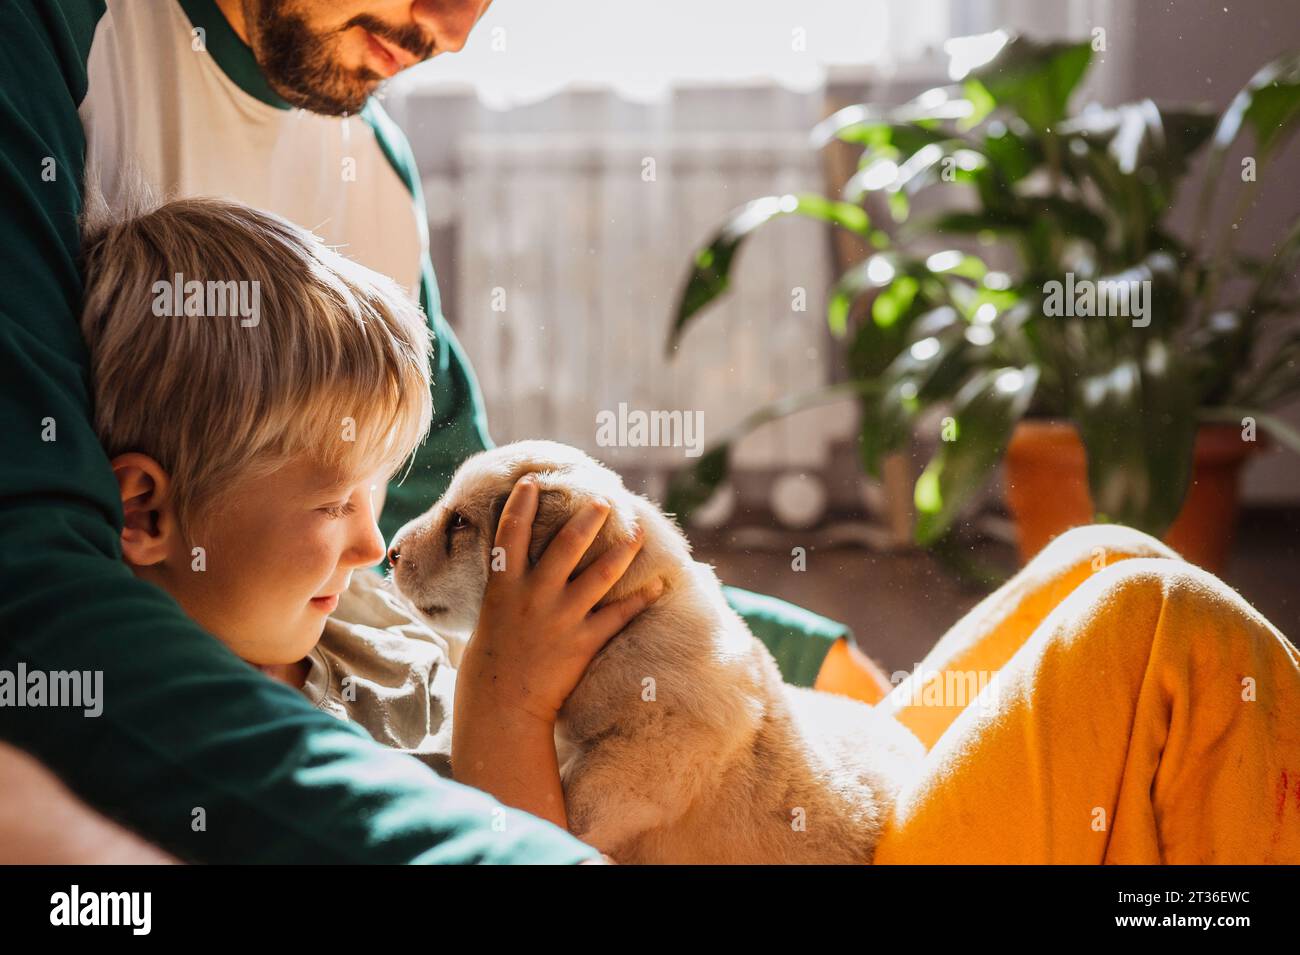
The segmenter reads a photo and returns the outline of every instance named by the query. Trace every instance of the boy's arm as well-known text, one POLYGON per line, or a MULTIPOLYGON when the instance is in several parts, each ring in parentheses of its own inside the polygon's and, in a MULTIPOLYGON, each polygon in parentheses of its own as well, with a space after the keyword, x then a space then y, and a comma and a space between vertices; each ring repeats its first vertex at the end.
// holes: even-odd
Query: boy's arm
POLYGON ((540 494, 534 476, 528 474, 518 481, 504 505, 493 543, 503 552, 504 564, 490 572, 479 617, 457 677, 452 726, 452 769, 456 779, 479 787, 507 803, 567 827, 568 820, 554 739, 558 714, 598 651, 663 590, 661 581, 595 609, 633 561, 642 543, 640 534, 607 550, 579 574, 577 567, 609 515, 609 504, 591 502, 572 516, 550 542, 534 566, 527 557, 540 494))
POLYGON ((556 750, 554 722, 537 719, 517 709, 478 699, 466 693, 456 695, 453 722, 453 772, 457 780, 486 791, 506 805, 527 811, 566 830, 568 821, 556 750))
POLYGON ((597 854, 549 824, 513 812, 504 832, 492 824, 500 806, 485 795, 441 779, 411 758, 385 750, 357 730, 310 706, 300 695, 263 677, 190 621, 164 592, 133 577, 120 559, 121 510, 110 469, 91 427, 85 350, 78 331, 77 223, 85 142, 76 109, 85 92, 87 50, 103 4, 97 0, 5 0, 0 10, 0 191, 5 207, 0 232, 0 426, 6 451, 0 458, 0 669, 11 674, 86 673, 88 695, 76 706, 25 705, 0 709, 0 736, 24 748, 97 809, 181 858, 209 862, 364 862, 577 861, 597 854))

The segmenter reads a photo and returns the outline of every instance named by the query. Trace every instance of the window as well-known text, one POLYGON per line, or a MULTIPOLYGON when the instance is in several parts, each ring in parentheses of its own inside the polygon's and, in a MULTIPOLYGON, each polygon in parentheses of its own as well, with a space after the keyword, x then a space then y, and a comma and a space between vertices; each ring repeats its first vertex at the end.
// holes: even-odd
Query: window
POLYGON ((658 98, 673 84, 710 84, 767 81, 802 90, 817 88, 829 67, 848 64, 876 66, 885 71, 921 56, 927 48, 936 48, 953 28, 947 0, 594 0, 531 0, 493 5, 472 34, 464 50, 412 70, 398 81, 403 86, 472 86, 486 104, 500 108, 539 100, 571 85, 608 87, 630 100, 658 98))

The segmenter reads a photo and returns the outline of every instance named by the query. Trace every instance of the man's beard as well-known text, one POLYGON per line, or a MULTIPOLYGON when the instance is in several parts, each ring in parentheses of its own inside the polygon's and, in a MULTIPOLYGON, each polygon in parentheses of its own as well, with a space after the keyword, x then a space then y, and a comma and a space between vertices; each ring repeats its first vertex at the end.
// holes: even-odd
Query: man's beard
POLYGON ((335 116, 358 113, 384 78, 369 68, 347 69, 336 61, 339 36, 352 27, 359 26, 425 59, 433 53, 418 27, 395 30, 376 18, 363 14, 351 19, 340 29, 327 34, 313 31, 302 15, 291 10, 293 0, 246 0, 245 13, 250 42, 259 66, 272 89, 292 105, 319 114, 335 116))

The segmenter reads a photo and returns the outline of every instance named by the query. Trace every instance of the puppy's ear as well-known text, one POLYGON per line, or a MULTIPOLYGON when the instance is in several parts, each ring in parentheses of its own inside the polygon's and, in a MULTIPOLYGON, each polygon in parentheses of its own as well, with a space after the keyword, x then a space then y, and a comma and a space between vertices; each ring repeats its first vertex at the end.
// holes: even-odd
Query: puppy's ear
MULTIPOLYGON (((562 483, 554 471, 532 472, 537 475, 539 491, 538 506, 532 529, 529 552, 530 563, 535 564, 547 546, 581 504, 576 499, 580 494, 562 483)), ((490 506, 489 544, 495 539, 504 508, 511 492, 507 491, 493 500, 490 506)))
POLYGON ((535 564, 558 533, 572 516, 577 512, 583 501, 583 497, 567 486, 549 487, 541 485, 537 513, 534 520, 529 551, 530 563, 535 564))
POLYGON ((490 503, 488 515, 488 527, 489 541, 494 541, 500 522, 504 507, 510 495, 510 491, 501 494, 490 503))
MULTIPOLYGON (((581 570, 612 547, 630 538, 635 531, 637 516, 624 505, 622 499, 628 496, 619 488, 603 486, 579 469, 562 467, 534 472, 539 492, 537 511, 533 522, 529 551, 530 564, 535 564, 566 523, 587 504, 601 499, 612 508, 596 538, 588 548, 576 570, 581 570)), ((508 493, 492 502, 492 532, 494 536, 508 493)))

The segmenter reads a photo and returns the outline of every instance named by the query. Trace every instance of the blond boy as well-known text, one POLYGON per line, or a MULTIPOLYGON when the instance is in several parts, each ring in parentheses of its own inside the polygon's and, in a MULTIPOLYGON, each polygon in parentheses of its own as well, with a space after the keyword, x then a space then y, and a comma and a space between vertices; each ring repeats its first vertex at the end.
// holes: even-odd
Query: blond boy
MULTIPOLYGON (((451 775, 453 658, 465 664, 454 707, 473 729, 458 731, 458 778, 561 825, 566 823, 552 737, 555 714, 598 649, 645 605, 641 597, 590 612, 634 557, 637 544, 607 555, 576 579, 516 579, 500 582, 469 647, 452 647, 413 618, 372 569, 386 553, 376 522, 384 487, 426 434, 431 416, 428 331, 423 315, 398 285, 326 248, 310 234, 278 217, 220 199, 190 198, 114 216, 90 203, 82 254, 87 289, 81 324, 90 352, 96 428, 118 481, 124 515, 121 549, 134 574, 169 592, 186 612, 242 659, 304 692, 321 708, 360 723, 381 742, 409 751, 445 775, 451 775)), ((609 511, 598 506, 578 515, 552 545, 572 572, 609 511)), ((521 482, 507 514, 527 514, 537 492, 521 482)), ((527 536, 509 548, 526 554, 527 536)))

